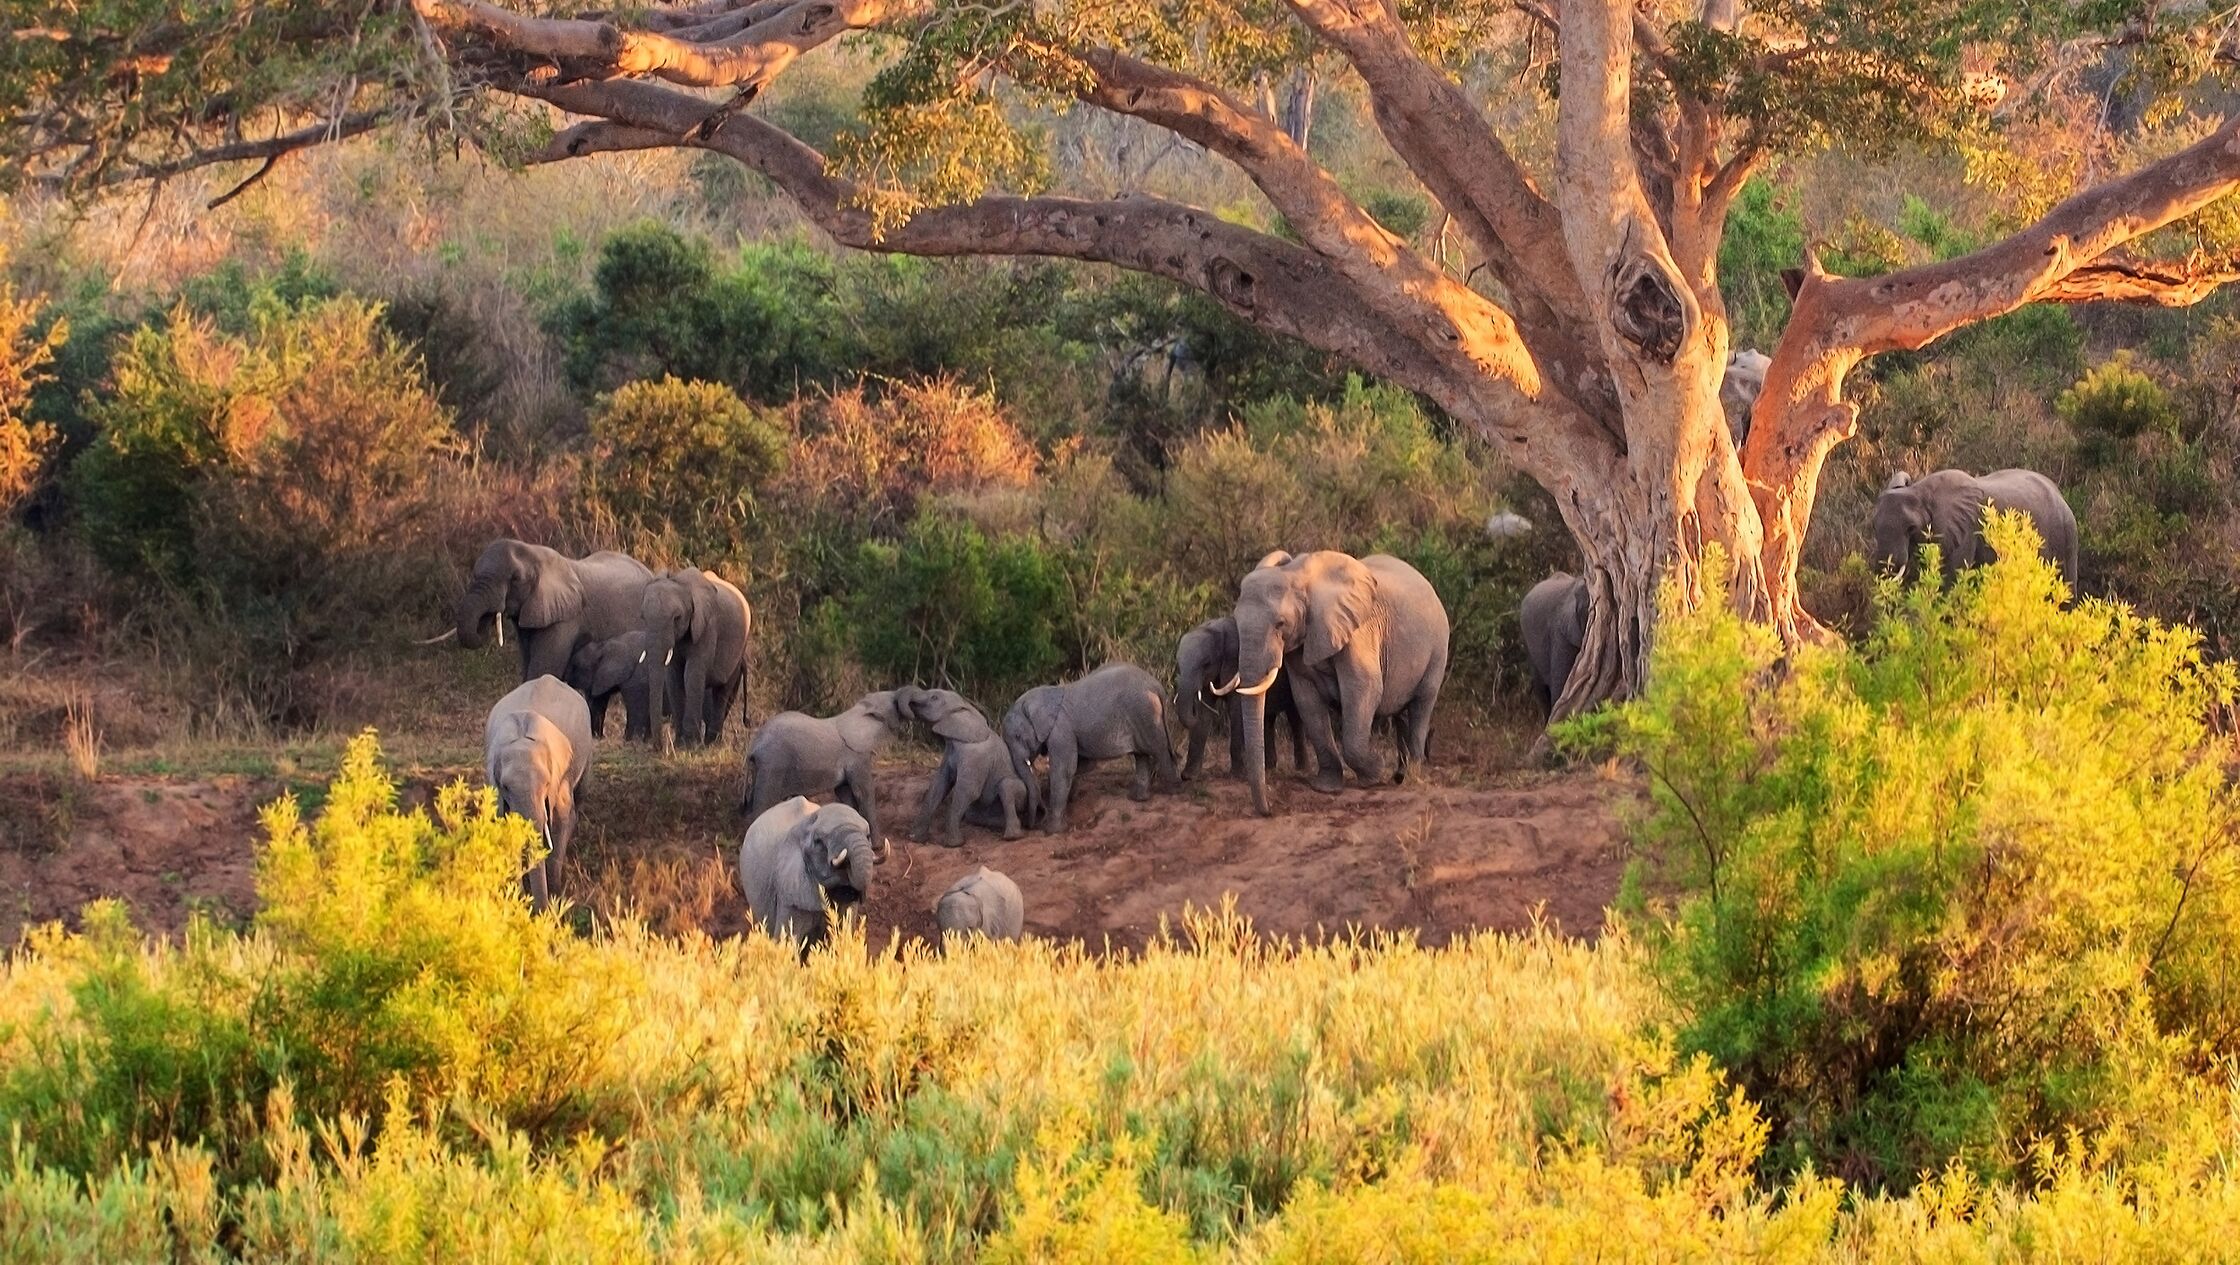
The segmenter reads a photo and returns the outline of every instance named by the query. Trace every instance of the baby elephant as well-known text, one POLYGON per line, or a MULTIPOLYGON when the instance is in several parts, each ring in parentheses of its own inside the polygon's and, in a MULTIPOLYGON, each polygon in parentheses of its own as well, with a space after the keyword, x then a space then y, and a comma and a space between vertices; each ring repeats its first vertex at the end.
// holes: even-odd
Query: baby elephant
POLYGON ((927 690, 906 687, 896 693, 905 710, 945 740, 943 758, 928 787, 922 810, 910 833, 913 839, 925 839, 944 801, 949 806, 941 842, 949 847, 961 846, 961 827, 964 822, 1002 831, 1005 840, 1020 838, 1028 798, 1027 783, 1016 774, 1007 744, 975 706, 955 692, 943 689, 927 690))
MULTIPOLYGON (((652 669, 646 662, 650 637, 642 630, 636 630, 602 641, 585 641, 577 647, 569 664, 567 683, 587 697, 593 737, 604 737, 604 721, 612 701, 619 693, 625 709, 624 739, 651 741, 652 730, 648 684, 652 669)), ((671 664, 671 676, 681 682, 681 665, 671 664)))
POLYGON ((1107 664, 1074 683, 1033 688, 1021 696, 1006 715, 1002 729, 1016 773, 1027 787, 1030 811, 1043 817, 1043 829, 1053 835, 1066 830, 1066 810, 1079 761, 1133 756, 1136 765, 1131 799, 1148 800, 1155 770, 1160 788, 1171 789, 1178 784, 1167 733, 1164 689, 1147 671, 1129 664, 1107 664), (1050 789, 1046 808, 1033 761, 1046 752, 1050 763, 1050 789))
MULTIPOLYGON (((1176 651, 1177 681, 1172 707, 1187 733, 1187 752, 1181 775, 1184 780, 1194 780, 1203 772, 1206 741, 1217 720, 1225 721, 1228 737, 1230 775, 1243 777, 1245 708, 1244 698, 1236 695, 1231 684, 1238 675, 1239 646, 1236 622, 1232 615, 1207 621, 1183 636, 1176 651)), ((1275 726, 1279 717, 1288 721, 1294 769, 1306 769, 1308 760, 1305 738, 1288 671, 1279 669, 1275 682, 1266 693, 1264 744, 1266 768, 1273 769, 1276 761, 1275 726)))
POLYGON ((589 710, 581 695, 551 675, 542 675, 515 688, 494 705, 486 723, 486 778, 498 793, 500 811, 524 817, 538 827, 549 847, 546 859, 526 872, 525 881, 536 908, 543 909, 559 883, 575 823, 575 805, 583 789, 594 751, 589 710))
POLYGON ((829 935, 830 918, 827 905, 841 914, 867 896, 874 866, 885 862, 886 852, 873 846, 866 821, 855 809, 839 804, 817 805, 798 795, 757 816, 748 828, 740 851, 738 873, 754 925, 773 937, 798 941, 803 957, 829 935))
POLYGON ((1023 900, 1017 885, 1002 873, 983 866, 955 882, 939 899, 935 912, 944 940, 978 933, 991 940, 1019 940, 1023 933, 1023 900))
POLYGON ((909 719, 895 690, 866 694, 849 710, 827 719, 796 712, 784 712, 770 718, 753 736, 746 759, 747 784, 741 807, 755 818, 787 797, 801 795, 833 800, 853 807, 863 816, 873 839, 881 838, 873 779, 875 757, 894 737, 898 727, 909 719))
POLYGON ((1560 571, 1537 583, 1526 595, 1520 607, 1521 629, 1535 692, 1545 712, 1552 713, 1553 706, 1566 687, 1584 641, 1589 614, 1590 593, 1585 579, 1560 571))

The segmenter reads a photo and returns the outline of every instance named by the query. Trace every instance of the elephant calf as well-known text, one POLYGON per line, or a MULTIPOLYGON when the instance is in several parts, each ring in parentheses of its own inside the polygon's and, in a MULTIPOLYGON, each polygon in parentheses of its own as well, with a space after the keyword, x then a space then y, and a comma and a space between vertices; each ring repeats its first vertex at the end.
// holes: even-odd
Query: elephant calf
MULTIPOLYGON (((1172 705, 1187 734, 1187 754, 1181 773, 1183 780, 1195 780, 1203 770, 1206 741, 1217 719, 1226 720, 1231 776, 1243 777, 1245 757, 1245 700, 1232 691, 1238 672, 1238 637, 1234 616, 1225 616, 1203 623, 1183 636, 1178 646, 1176 687, 1172 705)), ((1289 673, 1280 671, 1267 693, 1263 734, 1266 768, 1276 767, 1275 726, 1279 716, 1288 723, 1294 769, 1303 770, 1309 767, 1305 733, 1293 695, 1289 673)))
POLYGON ((1582 646, 1589 612, 1589 591, 1585 579, 1559 571, 1535 585, 1524 598, 1520 608, 1521 631, 1535 690, 1545 711, 1551 713, 1556 700, 1562 695, 1582 646))
POLYGON ((1997 560, 1981 529, 1987 510, 2020 511, 2033 521, 2041 538, 2043 556, 2058 567, 2065 583, 2074 591, 2078 568, 2078 532, 2074 514, 2056 485, 2044 475, 2024 469, 2003 469, 1979 477, 1949 468, 1913 480, 1903 471, 1894 476, 1878 499, 1873 520, 1873 532, 1878 562, 1886 569, 1908 575, 1923 545, 1932 541, 1939 545, 1943 577, 1949 581, 1961 571, 1997 560))
POLYGON ((544 908, 559 884, 576 817, 575 808, 587 778, 594 747, 588 707, 580 694, 556 678, 545 674, 514 688, 493 707, 486 723, 486 777, 498 793, 500 811, 526 817, 541 831, 548 845, 548 857, 527 871, 524 879, 538 910, 544 908))
POLYGON ((747 785, 741 807, 755 817, 787 797, 798 796, 829 798, 853 807, 863 816, 873 839, 880 838, 873 774, 876 755, 894 738, 897 726, 909 718, 894 690, 865 694, 851 709, 830 718, 820 718, 789 711, 772 717, 754 733, 746 759, 747 785))
POLYGON ((991 940, 1019 941, 1023 933, 1023 899, 1017 885, 1006 875, 983 866, 953 883, 940 898, 935 909, 936 920, 945 940, 977 933, 991 940))
MULTIPOLYGON (((650 673, 659 667, 647 663, 650 637, 641 629, 601 641, 586 641, 579 645, 571 661, 566 681, 588 699, 593 737, 604 737, 605 718, 613 699, 619 694, 625 707, 625 740, 652 740, 650 673)), ((673 678, 681 681, 681 667, 671 664, 673 678)))
POLYGON ((757 816, 746 831, 739 855, 738 874, 753 924, 772 937, 798 942, 803 956, 829 936, 830 911, 844 912, 868 896, 873 868, 887 859, 885 849, 874 846, 865 819, 851 807, 838 804, 819 806, 798 795, 757 816))
POLYGON ((1016 701, 1004 719, 1003 732, 1016 774, 1027 787, 1030 810, 1041 816, 1046 833, 1063 833, 1071 788, 1079 762, 1133 756, 1136 769, 1131 799, 1148 800, 1155 770, 1159 786, 1169 790, 1178 783, 1165 722, 1166 706, 1163 688, 1149 673, 1130 664, 1108 664, 1072 683, 1031 688, 1016 701), (1046 806, 1033 762, 1046 752, 1049 758, 1050 788, 1046 806))
POLYGON ((924 840, 944 802, 948 807, 942 842, 947 847, 962 846, 961 827, 964 822, 1001 831, 1007 841, 1021 837, 1023 820, 1029 821, 1027 783, 1016 774, 1008 746, 977 708, 955 692, 943 689, 926 690, 907 687, 897 692, 903 707, 945 741, 943 758, 928 787, 920 814, 911 831, 911 839, 924 840))

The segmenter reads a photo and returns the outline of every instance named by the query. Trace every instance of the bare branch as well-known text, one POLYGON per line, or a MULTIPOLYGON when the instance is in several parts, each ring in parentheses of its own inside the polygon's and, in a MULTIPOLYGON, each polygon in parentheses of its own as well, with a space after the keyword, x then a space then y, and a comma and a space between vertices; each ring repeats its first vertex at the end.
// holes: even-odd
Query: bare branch
POLYGON ((172 161, 115 168, 104 174, 101 184, 108 187, 144 181, 161 181, 207 166, 261 159, 264 165, 238 186, 207 205, 212 210, 239 195, 269 172, 280 158, 300 150, 367 133, 404 113, 403 107, 386 107, 348 114, 259 141, 246 141, 196 150, 172 161))

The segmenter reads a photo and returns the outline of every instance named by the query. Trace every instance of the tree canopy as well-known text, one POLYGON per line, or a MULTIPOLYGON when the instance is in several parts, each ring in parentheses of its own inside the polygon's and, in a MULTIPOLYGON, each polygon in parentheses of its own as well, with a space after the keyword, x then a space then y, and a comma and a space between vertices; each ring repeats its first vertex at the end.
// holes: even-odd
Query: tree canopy
POLYGON ((220 3, 0 0, 12 37, 0 43, 0 180, 82 196, 220 163, 241 164, 245 182, 304 147, 387 126, 517 163, 565 162, 621 150, 686 147, 728 155, 765 176, 843 245, 927 255, 1038 255, 1106 263, 1191 285, 1258 326, 1295 337, 1431 398, 1549 489, 1586 557, 1595 615, 1561 712, 1639 687, 1660 574, 1675 570, 1688 593, 1708 544, 1737 561, 1731 601, 1795 639, 1818 631, 1797 600, 1798 559, 1822 461, 1857 425, 1845 378, 1860 361, 2035 302, 2195 303, 2236 274, 2227 253, 2240 238, 2219 202, 2240 180, 2240 115, 2227 115, 2218 72, 2234 60, 2230 13, 2207 5, 2015 0, 917 0, 712 0, 608 9, 488 0, 220 3), (1749 177, 1776 156, 1830 146, 1872 155, 1905 146, 1951 149, 2006 196, 2010 234, 1969 254, 1875 277, 1836 276, 1808 252, 1794 275, 1793 305, 1744 443, 1724 425, 1716 396, 1731 347, 1717 264, 1729 210, 1749 177), (1243 172, 1281 220, 1272 232, 1137 190, 1052 193, 1045 117, 1081 107, 1128 117, 1197 145, 1243 172), (1303 68, 1353 81, 1387 144, 1468 243, 1467 259, 1432 258, 1381 224, 1260 101, 1259 85, 1303 68), (855 123, 820 153, 757 112, 755 96, 789 67, 847 36, 880 60, 855 123), (2035 125, 2115 100, 2138 104, 2137 127, 2096 129, 2071 170, 2028 160, 2012 142, 2035 125), (1553 130, 1533 146, 1495 125, 1521 103, 1553 130))

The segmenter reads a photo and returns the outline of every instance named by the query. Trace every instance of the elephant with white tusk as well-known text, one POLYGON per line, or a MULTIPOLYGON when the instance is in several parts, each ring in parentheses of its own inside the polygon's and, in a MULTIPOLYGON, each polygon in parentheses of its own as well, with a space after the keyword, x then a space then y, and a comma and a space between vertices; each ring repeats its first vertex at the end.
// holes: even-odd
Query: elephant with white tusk
MULTIPOLYGON (((1203 771, 1207 740, 1217 721, 1227 726, 1230 775, 1244 777, 1245 696, 1237 693, 1239 636, 1233 616, 1225 616, 1207 621, 1183 636, 1178 645, 1176 687, 1171 706, 1188 734, 1186 756, 1181 775, 1184 780, 1195 780, 1203 771)), ((1287 675, 1279 674, 1266 699, 1263 740, 1268 768, 1275 767, 1274 730, 1279 717, 1288 723, 1294 769, 1305 770, 1308 760, 1305 735, 1287 675)))
POLYGON ((1584 642, 1589 610, 1589 590, 1585 579, 1560 571, 1536 584, 1526 595, 1520 607, 1521 630, 1536 694, 1546 712, 1552 713, 1554 703, 1562 695, 1584 642))
POLYGON ((654 725, 666 744, 665 719, 673 723, 675 740, 688 746, 713 745, 747 683, 751 608, 737 587, 712 574, 687 566, 655 579, 644 588, 639 622, 648 639, 648 668, 657 658, 663 670, 650 673, 650 712, 654 725))
POLYGON ((609 640, 639 626, 643 593, 654 578, 652 571, 628 555, 604 550, 575 560, 546 547, 501 538, 487 545, 476 561, 471 579, 457 606, 453 629, 422 644, 454 637, 463 649, 478 649, 493 637, 503 647, 507 620, 516 624, 524 682, 545 674, 566 679, 576 652, 584 643, 609 640))
POLYGON ((803 797, 793 797, 757 816, 747 829, 739 854, 738 873, 753 924, 772 937, 798 942, 803 956, 828 937, 832 913, 844 913, 868 895, 874 867, 888 859, 885 847, 874 845, 867 822, 855 809, 839 804, 817 805, 803 797))
POLYGON ((2040 536, 2043 556, 2058 567, 2063 581, 2074 591, 2078 568, 2078 534, 2075 516, 2055 483, 2041 474, 2023 469, 2004 469, 1978 477, 1950 468, 1914 480, 1902 471, 1894 476, 1878 499, 1872 524, 1878 564, 1902 576, 1910 574, 1924 544, 1934 542, 1939 546, 1943 578, 1950 581, 1958 572, 1995 561, 1997 556, 1983 536, 1982 523, 1987 510, 2020 511, 2033 521, 2040 536))
POLYGON ((553 676, 540 676, 515 688, 494 706, 485 725, 486 778, 498 794, 500 811, 524 817, 537 826, 548 847, 546 859, 526 871, 525 882, 536 908, 543 909, 560 883, 594 749, 589 710, 581 695, 553 676))
POLYGON ((1008 841, 1022 837, 1022 823, 1031 824, 1026 783, 1018 775, 1004 739, 973 704, 951 690, 904 687, 896 692, 903 708, 945 741, 943 759, 930 781, 920 813, 910 832, 911 839, 925 840, 937 813, 947 804, 943 845, 961 847, 963 823, 1001 830, 1008 841))
POLYGON ((1003 873, 983 866, 953 883, 936 902, 935 914, 944 942, 975 934, 991 940, 1016 941, 1022 937, 1024 925, 1023 898, 1017 885, 1003 873))
POLYGON ((846 804, 863 814, 873 839, 881 838, 873 776, 876 757, 911 717, 902 705, 902 691, 882 691, 864 695, 851 709, 830 718, 817 718, 798 712, 784 712, 770 718, 755 732, 746 758, 747 786, 741 809, 756 817, 785 798, 803 794, 846 804))
MULTIPOLYGON (((1003 722, 1002 731, 1015 771, 1027 789, 1030 811, 1041 817, 1046 834, 1064 833, 1071 789, 1080 761, 1132 757, 1136 767, 1131 799, 1148 800, 1155 776, 1161 789, 1172 789, 1178 783, 1166 723, 1166 699, 1160 683, 1142 668, 1116 662, 1071 683, 1031 688, 1016 701, 1003 722), (1049 758, 1050 786, 1047 802, 1043 799, 1034 761, 1046 752, 1049 758)), ((1252 759, 1259 759, 1259 744, 1253 743, 1252 759)), ((1249 722, 1256 728, 1262 721, 1256 713, 1249 722)))
POLYGON ((1341 791, 1347 766, 1366 782, 1383 780, 1384 766, 1370 739, 1378 718, 1393 717, 1402 757, 1397 777, 1425 759, 1432 715, 1448 662, 1449 618, 1434 588, 1411 565, 1383 554, 1360 560, 1338 551, 1318 551, 1255 568, 1242 579, 1234 613, 1240 640, 1240 673, 1234 689, 1246 698, 1246 770, 1256 812, 1269 814, 1263 748, 1266 695, 1283 669, 1290 669, 1293 696, 1317 757, 1313 788, 1330 794, 1341 791))

